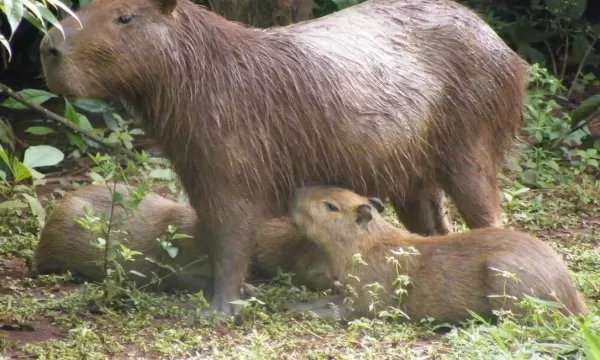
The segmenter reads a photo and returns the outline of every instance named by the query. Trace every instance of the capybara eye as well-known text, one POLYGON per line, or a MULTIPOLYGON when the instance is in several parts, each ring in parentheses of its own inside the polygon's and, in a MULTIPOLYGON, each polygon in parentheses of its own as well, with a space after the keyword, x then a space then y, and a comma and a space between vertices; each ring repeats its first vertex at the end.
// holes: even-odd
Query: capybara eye
POLYGON ((132 16, 128 15, 122 15, 117 18, 117 23, 121 24, 125 24, 129 23, 132 19, 132 16))
POLYGON ((324 201, 324 204, 326 208, 330 211, 339 211, 339 210, 336 206, 329 202, 328 201, 324 201))

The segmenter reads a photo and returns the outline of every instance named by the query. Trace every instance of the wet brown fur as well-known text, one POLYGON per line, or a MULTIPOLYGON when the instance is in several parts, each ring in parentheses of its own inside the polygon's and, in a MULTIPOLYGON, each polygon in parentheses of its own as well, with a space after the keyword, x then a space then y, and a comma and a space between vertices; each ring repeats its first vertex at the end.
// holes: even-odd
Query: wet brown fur
POLYGON ((526 84, 526 65, 477 15, 455 2, 442 0, 371 0, 324 17, 284 27, 261 30, 228 21, 187 0, 95 0, 77 14, 84 29, 71 17, 62 21, 67 40, 54 28, 40 45, 44 74, 51 91, 67 95, 104 98, 119 101, 145 122, 146 130, 161 143, 197 212, 202 215, 197 228, 207 240, 216 276, 213 308, 230 315, 237 311, 227 303, 238 298, 237 290, 247 271, 254 233, 263 219, 281 215, 294 189, 304 183, 340 186, 391 200, 400 219, 411 231, 426 235, 449 232, 443 214, 443 192, 448 193, 471 228, 501 225, 501 212, 496 175, 522 121, 521 114, 526 84))
MULTIPOLYGON (((193 208, 185 203, 179 203, 150 192, 138 206, 139 214, 126 214, 121 207, 115 206, 113 225, 121 223, 122 228, 128 231, 126 246, 141 253, 134 262, 125 262, 126 272, 134 270, 147 277, 130 276, 138 285, 151 290, 196 292, 202 290, 210 297, 212 280, 210 264, 206 258, 198 262, 200 256, 209 254, 206 245, 200 236, 194 239, 197 217, 193 208), (172 259, 158 245, 156 239, 165 234, 169 225, 177 226, 177 232, 193 237, 171 241, 179 250, 178 255, 172 259), (154 258, 176 269, 184 269, 179 273, 175 274, 148 261, 146 257, 154 258), (153 282, 157 277, 161 278, 161 282, 153 282)), ((86 215, 85 207, 95 216, 108 215, 113 202, 111 192, 106 185, 89 185, 69 193, 57 203, 48 217, 34 253, 34 267, 32 275, 71 272, 80 280, 103 281, 104 273, 101 261, 104 257, 104 251, 91 245, 97 235, 80 226, 76 221, 86 215)), ((335 289, 329 262, 316 245, 300 235, 287 217, 266 220, 258 231, 254 254, 253 270, 256 275, 267 279, 276 276, 279 270, 295 274, 292 280, 296 285, 303 285, 312 290, 335 289)), ((134 188, 118 183, 116 189, 126 199, 134 188)))
MULTIPOLYGON (((334 273, 342 284, 351 283, 360 294, 352 312, 346 305, 342 305, 342 313, 349 317, 375 315, 367 310, 371 299, 364 285, 377 282, 386 289, 379 299, 379 310, 388 310, 388 306, 394 306, 404 311, 411 321, 418 321, 425 317, 433 317, 436 321, 455 323, 470 317, 467 308, 486 318, 494 318, 493 310, 502 308, 518 315, 524 314, 524 310, 516 306, 512 299, 487 297, 491 295, 509 295, 521 300, 524 294, 551 301, 559 301, 565 306, 560 310, 566 315, 587 313, 587 307, 582 297, 576 289, 568 269, 560 257, 548 244, 524 232, 495 228, 480 229, 440 236, 426 237, 406 232, 385 221, 371 206, 366 198, 347 190, 328 187, 311 187, 299 191, 292 213, 292 220, 298 229, 330 256, 334 273), (411 280, 407 294, 400 303, 393 295, 392 284, 399 274, 409 276, 411 280), (417 249, 420 255, 399 255, 392 252, 403 250, 409 252, 411 247, 417 249), (353 265, 353 254, 359 254, 368 265, 353 265), (503 277, 495 269, 515 274, 519 282, 503 277), (399 271, 385 259, 389 256, 396 258, 401 266, 399 271), (360 279, 360 284, 356 284, 347 274, 353 274, 360 279), (331 211, 329 203, 337 209, 331 211)), ((324 316, 333 316, 333 310, 326 307, 327 302, 332 301, 341 304, 343 297, 338 296, 313 303, 290 305, 291 310, 312 310, 324 316)))

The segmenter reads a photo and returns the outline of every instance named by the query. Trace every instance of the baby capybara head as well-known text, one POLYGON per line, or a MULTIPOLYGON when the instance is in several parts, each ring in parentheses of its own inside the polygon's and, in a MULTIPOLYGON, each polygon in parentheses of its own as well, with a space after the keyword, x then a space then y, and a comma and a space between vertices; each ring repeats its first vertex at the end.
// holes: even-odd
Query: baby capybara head
POLYGON ((291 211, 292 222, 309 238, 316 242, 343 241, 348 236, 348 232, 368 232, 370 223, 386 209, 381 200, 375 197, 363 197, 352 191, 336 187, 318 186, 297 189, 291 211))
POLYGON ((170 25, 178 14, 174 11, 177 4, 177 0, 94 0, 86 7, 77 13, 78 21, 71 16, 60 22, 65 34, 55 27, 51 29, 41 42, 40 50, 42 65, 47 84, 51 91, 66 96, 107 98, 115 92, 122 93, 135 88, 138 81, 151 77, 149 72, 153 66, 145 63, 162 59, 156 55, 173 49, 170 43, 170 25))

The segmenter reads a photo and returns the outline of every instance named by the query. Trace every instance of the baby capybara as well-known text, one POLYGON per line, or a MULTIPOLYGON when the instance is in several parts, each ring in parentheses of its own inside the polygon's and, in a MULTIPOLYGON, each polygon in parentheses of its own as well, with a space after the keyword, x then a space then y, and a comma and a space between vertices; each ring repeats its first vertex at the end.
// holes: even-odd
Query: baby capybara
POLYGON ((565 314, 583 314, 587 312, 586 304, 575 287, 568 269, 560 257, 548 244, 524 232, 495 228, 481 229, 441 236, 425 237, 407 232, 392 225, 383 219, 366 198, 347 190, 328 187, 310 187, 300 189, 291 212, 292 221, 305 236, 320 246, 333 260, 333 273, 343 285, 352 284, 358 295, 352 309, 346 304, 342 304, 343 295, 311 303, 291 305, 291 310, 312 310, 323 316, 332 316, 334 311, 326 306, 330 300, 340 305, 342 314, 349 317, 375 315, 368 310, 371 301, 381 301, 384 309, 395 307, 403 311, 411 321, 417 322, 426 317, 431 317, 440 322, 456 323, 469 317, 468 309, 484 317, 494 319, 494 309, 512 310, 516 315, 523 315, 523 310, 515 305, 525 294, 545 300, 558 301, 565 306, 560 310, 565 314), (406 294, 398 298, 394 292, 396 288, 392 285, 401 275, 407 275, 410 279, 406 294), (365 285, 378 282, 384 289, 379 298, 373 299, 369 294, 372 288, 365 285), (366 265, 356 264, 353 260, 354 254, 360 254, 366 265), (500 276, 502 271, 514 274, 517 279, 500 276), (361 282, 356 284, 348 274, 356 276, 361 282), (397 264, 387 261, 388 256, 397 259, 397 264))
POLYGON ((213 309, 231 315, 239 308, 229 303, 239 298, 238 290, 247 272, 254 235, 264 219, 282 216, 295 188, 308 183, 340 186, 381 198, 389 197, 399 218, 411 231, 425 235, 448 233, 442 203, 444 191, 452 198, 470 228, 501 226, 501 209, 496 176, 522 122, 522 111, 527 75, 524 61, 475 13, 451 0, 370 0, 318 19, 270 29, 256 29, 229 21, 187 0, 94 0, 76 14, 81 23, 70 17, 61 22, 64 34, 54 27, 39 48, 45 77, 51 91, 68 96, 102 98, 122 103, 160 144, 173 165, 195 210, 201 215, 196 230, 206 239, 215 276, 213 309))
MULTIPOLYGON (((115 206, 112 220, 113 230, 127 230, 125 246, 142 254, 134 257, 135 261, 122 263, 128 273, 133 270, 146 276, 130 276, 139 285, 151 290, 176 291, 203 291, 210 297, 212 279, 210 265, 207 258, 203 260, 199 257, 207 254, 206 244, 200 235, 194 238, 197 216, 193 208, 185 203, 179 203, 153 193, 148 193, 140 203, 135 214, 127 214, 120 206, 115 206), (159 245, 156 239, 165 234, 169 225, 177 226, 177 232, 193 238, 172 239, 172 245, 179 249, 177 256, 173 259, 159 245), (180 272, 174 273, 145 259, 149 256, 180 272)), ((88 185, 69 193, 57 203, 47 218, 34 254, 34 274, 64 273, 68 270, 81 280, 102 281, 104 277, 103 261, 105 254, 103 249, 91 244, 96 238, 105 235, 91 232, 76 222, 86 216, 86 208, 90 215, 98 217, 108 215, 113 204, 113 194, 106 185, 88 185)), ((300 235, 296 228, 287 217, 267 220, 258 230, 254 251, 253 271, 258 277, 267 278, 275 277, 279 271, 294 273, 293 282, 298 285, 303 285, 312 290, 336 289, 329 265, 331 262, 316 245, 300 235)), ((134 187, 117 184, 115 189, 126 201, 134 187)), ((379 203, 372 203, 382 212, 384 206, 379 203)))
MULTIPOLYGON (((207 255, 208 251, 205 244, 193 238, 172 239, 172 244, 179 249, 177 256, 172 259, 158 242, 158 238, 166 234, 169 225, 176 226, 177 232, 190 236, 195 236, 197 215, 193 208, 186 204, 176 202, 153 193, 147 193, 138 206, 139 212, 127 213, 121 206, 115 205, 111 225, 113 238, 118 235, 114 231, 127 230, 124 245, 143 254, 134 257, 134 261, 121 263, 128 274, 133 270, 146 276, 129 276, 139 286, 153 285, 149 289, 168 291, 197 291, 202 290, 210 296, 212 281, 210 262, 207 255), (144 258, 150 257, 180 272, 175 273, 144 258), (157 277, 162 279, 156 282, 157 277)), ((88 185, 67 194, 56 205, 47 218, 34 253, 33 266, 34 273, 41 274, 62 273, 69 270, 78 278, 101 282, 104 278, 104 248, 91 244, 98 238, 106 235, 92 232, 81 226, 77 221, 86 216, 86 209, 91 216, 100 217, 110 214, 113 203, 113 194, 107 185, 88 185)), ((125 202, 129 199, 134 188, 118 183, 114 190, 122 195, 125 202)))

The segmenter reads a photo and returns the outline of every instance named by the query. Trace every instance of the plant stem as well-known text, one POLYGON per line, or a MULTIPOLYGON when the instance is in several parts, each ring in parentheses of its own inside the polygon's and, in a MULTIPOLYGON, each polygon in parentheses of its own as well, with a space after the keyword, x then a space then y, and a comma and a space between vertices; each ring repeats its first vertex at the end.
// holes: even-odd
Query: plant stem
POLYGON ((137 158, 135 153, 125 148, 122 148, 118 143, 110 143, 98 136, 83 129, 67 119, 48 110, 43 107, 28 100, 4 84, 0 83, 0 93, 3 93, 26 106, 42 114, 46 117, 66 127, 75 132, 83 135, 107 148, 120 152, 136 160, 137 158))

